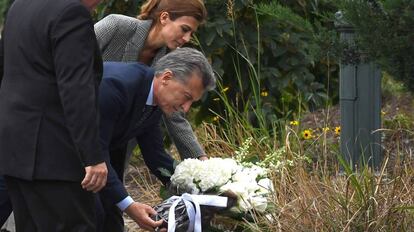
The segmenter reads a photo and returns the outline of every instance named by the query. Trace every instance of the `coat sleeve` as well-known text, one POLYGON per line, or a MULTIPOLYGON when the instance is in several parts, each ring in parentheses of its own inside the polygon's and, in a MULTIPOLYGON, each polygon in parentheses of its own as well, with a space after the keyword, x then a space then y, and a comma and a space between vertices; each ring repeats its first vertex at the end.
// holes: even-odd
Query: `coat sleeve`
POLYGON ((160 127, 160 123, 156 123, 158 124, 147 126, 145 133, 142 133, 142 135, 136 137, 137 141, 142 153, 145 162, 147 166, 150 170, 164 185, 169 182, 170 178, 161 174, 160 169, 161 167, 167 170, 172 174, 174 170, 174 159, 170 155, 165 152, 161 128, 160 127))
POLYGON ((110 158, 109 149, 114 129, 119 118, 125 108, 125 104, 127 96, 124 86, 114 78, 104 78, 101 83, 100 88, 100 96, 99 96, 101 120, 100 121, 100 142, 103 155, 104 154, 106 163, 108 168, 108 173, 107 184, 100 192, 105 198, 109 199, 111 203, 116 204, 128 196, 128 194, 123 184, 118 177, 110 162, 110 158))
POLYGON ((100 50, 101 50, 103 54, 104 52, 110 44, 112 40, 118 29, 118 21, 115 15, 111 14, 102 19, 96 23, 95 22, 94 28, 96 36, 99 46, 100 50))
POLYGON ((98 76, 94 69, 95 59, 96 40, 93 29, 93 23, 88 10, 83 6, 79 4, 74 5, 72 4, 64 9, 51 28, 51 44, 57 84, 64 115, 68 129, 77 149, 84 166, 88 166, 103 162, 104 158, 100 151, 98 127, 98 117, 97 86, 98 76))
POLYGON ((183 159, 190 158, 197 158, 205 154, 203 149, 199 143, 192 129, 190 124, 186 118, 185 119, 184 113, 177 112, 168 117, 163 116, 163 119, 169 134, 173 141, 176 146, 181 158, 183 159))
MULTIPOLYGON (((1 36, 0 39, 0 89, 1 87, 1 83, 3 78, 4 72, 4 53, 3 40, 3 36, 1 36)), ((3 32, 2 33, 3 35, 3 32)))

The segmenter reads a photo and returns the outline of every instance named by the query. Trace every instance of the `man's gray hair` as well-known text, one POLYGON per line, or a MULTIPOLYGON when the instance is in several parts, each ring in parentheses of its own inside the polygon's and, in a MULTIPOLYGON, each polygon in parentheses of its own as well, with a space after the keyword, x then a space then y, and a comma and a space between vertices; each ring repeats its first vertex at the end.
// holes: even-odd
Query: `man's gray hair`
POLYGON ((197 75, 202 78, 202 82, 204 89, 208 91, 214 89, 216 85, 216 79, 213 70, 206 57, 199 51, 195 49, 191 48, 178 48, 159 59, 154 66, 155 72, 156 77, 167 70, 171 70, 175 78, 185 84, 195 71, 197 75))

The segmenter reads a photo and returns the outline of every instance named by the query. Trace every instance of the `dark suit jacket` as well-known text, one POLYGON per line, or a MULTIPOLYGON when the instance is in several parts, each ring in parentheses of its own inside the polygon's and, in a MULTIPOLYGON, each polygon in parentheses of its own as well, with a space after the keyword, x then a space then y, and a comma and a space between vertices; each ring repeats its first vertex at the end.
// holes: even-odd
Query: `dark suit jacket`
MULTIPOLYGON (((123 154, 112 152, 125 146, 130 139, 136 138, 147 166, 159 179, 165 183, 169 179, 162 176, 158 168, 162 167, 172 171, 173 165, 173 160, 165 151, 163 144, 163 136, 160 128, 161 112, 159 108, 140 126, 136 128, 136 123, 141 117, 150 89, 154 76, 154 70, 143 64, 137 63, 105 62, 103 78, 100 87, 100 112, 101 116, 100 125, 100 133, 101 145, 106 156, 113 160, 119 159, 124 160, 123 154)), ((127 196, 125 189, 121 181, 122 176, 117 176, 115 172, 122 173, 123 167, 120 167, 122 170, 115 170, 110 166, 107 185, 101 192, 105 197, 110 199, 114 203, 121 201, 127 196)))
POLYGON ((100 150, 97 94, 102 71, 102 62, 94 32, 93 23, 88 9, 78 0, 16 0, 9 10, 4 30, 4 74, 0 90, 0 173, 28 180, 37 179, 80 181, 85 175, 84 167, 102 162, 103 156, 100 150))
POLYGON ((3 38, 2 39, 3 35, 3 31, 1 32, 0 45, 0 86, 1 88, 1 83, 3 78, 3 74, 4 68, 3 69, 4 63, 4 59, 3 38))
POLYGON ((3 39, 0 38, 0 86, 1 88, 1 84, 3 77, 3 62, 4 58, 3 49, 3 39))

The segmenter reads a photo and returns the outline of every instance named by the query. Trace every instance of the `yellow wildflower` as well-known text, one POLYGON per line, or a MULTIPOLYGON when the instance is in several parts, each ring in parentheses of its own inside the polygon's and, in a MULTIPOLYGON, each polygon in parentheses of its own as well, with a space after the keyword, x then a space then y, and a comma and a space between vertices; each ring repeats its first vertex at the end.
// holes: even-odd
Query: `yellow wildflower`
POLYGON ((290 121, 290 125, 293 126, 298 126, 299 124, 299 122, 295 120, 294 121, 290 121))
POLYGON ((302 133, 303 138, 307 140, 307 139, 311 139, 313 137, 312 134, 312 130, 310 129, 306 129, 308 130, 304 130, 302 133))
POLYGON ((229 87, 224 87, 226 88, 223 88, 222 92, 227 92, 229 89, 229 87))
POLYGON ((341 129, 341 128, 342 127, 339 126, 335 127, 335 133, 336 135, 340 135, 341 129))
POLYGON ((215 121, 215 122, 219 120, 220 119, 219 116, 215 116, 214 118, 213 116, 213 121, 215 121))
POLYGON ((262 97, 267 97, 268 96, 268 92, 266 91, 262 91, 261 94, 262 97))
POLYGON ((323 132, 327 132, 331 129, 328 127, 323 127, 322 130, 323 132))

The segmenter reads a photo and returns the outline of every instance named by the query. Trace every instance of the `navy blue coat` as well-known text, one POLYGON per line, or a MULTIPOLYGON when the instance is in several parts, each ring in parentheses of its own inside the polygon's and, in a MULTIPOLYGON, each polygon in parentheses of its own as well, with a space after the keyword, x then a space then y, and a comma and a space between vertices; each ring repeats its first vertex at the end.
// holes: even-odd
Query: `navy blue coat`
MULTIPOLYGON (((161 175, 159 168, 162 167, 172 171, 173 169, 173 159, 166 152, 163 145, 163 137, 160 125, 162 112, 158 108, 142 125, 136 128, 136 123, 140 118, 147 99, 154 76, 154 70, 148 67, 143 64, 135 62, 130 63, 114 62, 105 62, 103 77, 100 87, 100 94, 99 98, 100 108, 100 139, 102 151, 107 159, 107 164, 111 159, 111 162, 121 161, 125 160, 125 153, 113 152, 126 146, 127 142, 131 139, 136 138, 146 164, 152 172, 164 183, 169 179, 161 175)), ((123 171, 114 169, 113 165, 108 165, 109 170, 107 186, 101 191, 101 195, 111 202, 117 203, 126 197, 127 193, 122 182, 122 176, 116 175, 123 171)))

